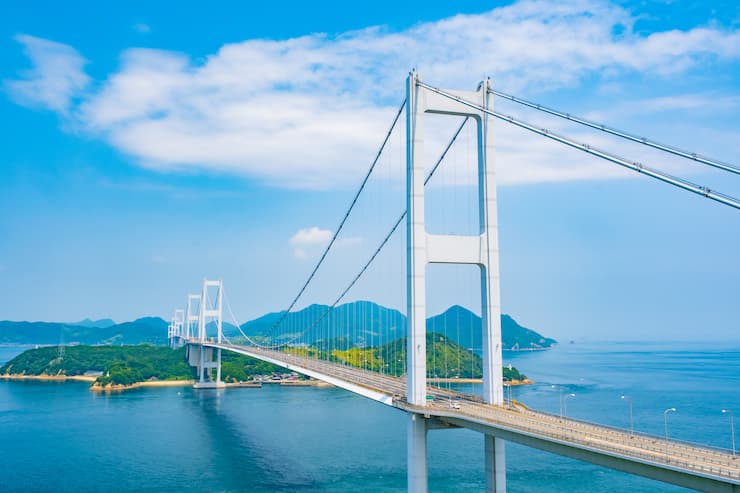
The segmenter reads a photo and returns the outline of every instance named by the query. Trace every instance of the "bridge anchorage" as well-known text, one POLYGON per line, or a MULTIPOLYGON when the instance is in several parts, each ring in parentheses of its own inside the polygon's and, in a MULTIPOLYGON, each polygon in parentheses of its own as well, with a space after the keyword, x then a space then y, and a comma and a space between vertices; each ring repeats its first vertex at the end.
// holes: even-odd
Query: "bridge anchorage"
MULTIPOLYGON (((430 430, 464 427, 483 434, 486 492, 506 493, 505 440, 606 467, 705 492, 740 493, 740 463, 729 452, 547 414, 517 405, 504 405, 500 311, 499 262, 493 118, 503 121, 605 160, 739 210, 740 200, 567 138, 494 111, 493 96, 504 97, 635 141, 629 134, 494 91, 490 79, 480 83, 476 91, 452 91, 427 85, 414 70, 407 79, 405 99, 370 170, 331 240, 305 284, 271 329, 278 327, 295 306, 334 243, 372 171, 405 106, 406 112, 406 209, 370 259, 332 305, 316 319, 302 322, 279 344, 267 345, 256 342, 242 332, 238 321, 234 320, 246 343, 234 344, 222 334, 223 282, 204 280, 201 295, 189 295, 186 309, 177 311, 168 330, 171 346, 187 345, 188 362, 199 371, 195 388, 221 388, 221 352, 225 350, 265 361, 328 383, 407 413, 407 483, 410 493, 428 491, 427 436, 430 430), (407 335, 406 374, 400 377, 323 359, 297 344, 293 332, 306 333, 325 320, 377 256, 405 218, 406 224, 407 335), (480 273, 483 386, 482 398, 428 386, 426 362, 426 268, 428 264, 463 264, 479 266, 480 273), (424 177, 424 120, 426 114, 461 116, 476 123, 478 186, 478 234, 469 236, 429 234, 425 228, 424 187, 461 130, 464 122, 430 173, 424 177)), ((640 143, 740 175, 740 168, 639 138, 640 143)))

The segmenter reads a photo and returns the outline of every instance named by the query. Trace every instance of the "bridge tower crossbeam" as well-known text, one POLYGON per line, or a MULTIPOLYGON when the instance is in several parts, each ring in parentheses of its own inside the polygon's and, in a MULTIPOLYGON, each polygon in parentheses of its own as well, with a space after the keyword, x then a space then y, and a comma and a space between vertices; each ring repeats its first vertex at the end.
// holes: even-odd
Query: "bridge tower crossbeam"
MULTIPOLYGON (((421 87, 418 72, 412 71, 407 80, 407 303, 409 326, 407 357, 407 399, 410 404, 422 407, 426 405, 427 372, 426 365, 426 267, 433 263, 477 265, 480 269, 482 330, 483 398, 485 402, 496 405, 503 404, 497 210, 492 121, 484 112, 421 87), (426 231, 424 209, 424 117, 426 113, 469 117, 476 122, 477 146, 479 234, 474 236, 430 234, 426 231)), ((427 492, 427 443, 428 420, 422 414, 410 413, 407 440, 408 492, 427 492)), ((486 492, 506 493, 504 441, 490 435, 485 435, 486 492)), ((484 80, 475 91, 445 91, 492 111, 491 80, 484 80)))

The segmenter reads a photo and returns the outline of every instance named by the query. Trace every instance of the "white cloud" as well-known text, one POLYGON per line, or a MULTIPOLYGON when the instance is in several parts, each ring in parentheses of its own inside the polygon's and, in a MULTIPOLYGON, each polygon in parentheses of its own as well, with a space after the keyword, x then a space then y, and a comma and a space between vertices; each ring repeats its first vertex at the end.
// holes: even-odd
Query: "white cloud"
POLYGON ((23 45, 25 53, 33 64, 33 68, 22 73, 22 79, 6 81, 5 86, 8 93, 19 104, 31 106, 39 106, 66 115, 74 99, 82 94, 89 84, 91 79, 82 71, 86 61, 70 46, 28 35, 19 35, 14 38, 23 45))
POLYGON ((306 258, 308 255, 308 250, 314 249, 315 247, 324 246, 330 241, 333 235, 332 231, 322 229, 316 226, 308 228, 300 229, 290 238, 289 242, 293 249, 294 256, 298 258, 306 258))
POLYGON ((322 229, 316 226, 299 230, 290 238, 290 244, 296 246, 317 245, 329 243, 333 234, 332 231, 322 229))
MULTIPOLYGON (((242 174, 280 187, 323 188, 354 183, 372 157, 403 94, 404 77, 410 67, 417 66, 425 80, 444 87, 470 87, 484 74, 493 75, 496 85, 515 92, 526 87, 555 88, 573 85, 594 74, 607 80, 622 75, 645 71, 656 76, 674 76, 709 60, 737 60, 740 56, 740 32, 708 28, 661 32, 645 36, 632 32, 633 17, 624 9, 606 2, 585 0, 556 3, 533 0, 523 1, 482 14, 456 16, 393 33, 379 26, 332 36, 313 34, 285 40, 251 40, 225 45, 216 53, 197 61, 184 54, 152 49, 128 49, 122 55, 120 68, 103 80, 96 91, 88 91, 69 116, 78 128, 100 137, 144 167, 164 171, 193 169, 242 174)), ((27 50, 36 67, 21 80, 8 83, 18 100, 34 101, 63 113, 88 80, 82 69, 84 62, 72 47, 25 36, 27 50), (55 51, 68 61, 59 67, 30 47, 44 45, 42 52, 55 51)), ((571 166, 566 174, 545 153, 501 146, 502 158, 514 157, 523 164, 508 171, 507 183, 519 183, 597 177, 588 167, 571 166)))

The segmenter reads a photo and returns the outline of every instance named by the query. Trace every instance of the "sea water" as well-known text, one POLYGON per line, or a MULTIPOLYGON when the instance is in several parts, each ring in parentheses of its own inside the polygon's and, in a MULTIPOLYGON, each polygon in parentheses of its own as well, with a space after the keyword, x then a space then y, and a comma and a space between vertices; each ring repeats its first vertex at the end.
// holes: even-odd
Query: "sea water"
MULTIPOLYGON (((86 383, 65 382, 0 381, 0 491, 202 491, 225 492, 250 491, 404 491, 406 482, 405 456, 406 414, 336 388, 264 386, 260 389, 194 390, 188 387, 142 388, 121 393, 103 394, 90 392, 86 383)), ((731 445, 729 415, 720 413, 723 407, 740 411, 740 343, 599 343, 564 344, 550 351, 506 354, 504 358, 537 383, 512 389, 514 398, 538 410, 560 413, 560 394, 576 394, 566 400, 567 416, 624 428, 629 427, 629 407, 622 394, 632 397, 635 431, 664 435, 664 409, 678 408, 667 416, 670 437, 728 449, 731 445)), ((686 490, 509 443, 505 446, 509 492, 677 492, 686 490)), ((432 431, 429 435, 429 483, 431 491, 479 491, 484 488, 482 435, 460 429, 432 431)), ((24 348, 0 347, 0 362, 8 360, 24 348)), ((459 385, 460 390, 478 392, 477 386, 459 385)))

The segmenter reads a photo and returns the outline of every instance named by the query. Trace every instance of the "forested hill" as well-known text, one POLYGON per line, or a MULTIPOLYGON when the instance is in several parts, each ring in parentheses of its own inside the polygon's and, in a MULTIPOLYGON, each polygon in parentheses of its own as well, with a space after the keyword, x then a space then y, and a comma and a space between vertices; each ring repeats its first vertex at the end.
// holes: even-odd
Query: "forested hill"
POLYGON ((143 345, 133 346, 79 346, 65 347, 62 354, 57 346, 43 347, 26 351, 13 359, 0 368, 0 374, 21 375, 79 376, 92 372, 103 373, 99 379, 104 383, 113 383, 126 385, 151 379, 162 380, 188 380, 193 378, 194 371, 185 360, 185 349, 173 350, 168 347, 143 345))
MULTIPOLYGON (((304 335, 300 340, 309 344, 318 344, 325 334, 348 334, 351 345, 361 347, 377 347, 407 336, 407 319, 401 312, 367 301, 358 301, 338 306, 304 335)), ((448 337, 463 347, 480 353, 482 334, 480 317, 466 308, 456 305, 442 313, 427 319, 427 331, 439 333, 448 337)), ((305 328, 311 321, 320 319, 327 311, 328 307, 324 305, 311 305, 301 310, 292 312, 285 317, 278 331, 273 331, 273 327, 282 314, 271 313, 242 325, 242 332, 255 339, 270 337, 280 333, 285 340, 291 340, 305 328)), ((503 350, 529 350, 550 348, 557 342, 519 324, 509 315, 501 315, 503 350)), ((228 335, 238 336, 238 333, 228 335)))
MULTIPOLYGON (((427 334, 427 347, 426 354, 427 376, 431 378, 482 378, 482 360, 480 356, 456 343, 442 334, 431 332, 427 334)), ((406 373, 407 351, 407 339, 403 337, 382 346, 364 349, 356 348, 351 348, 344 350, 331 350, 331 359, 374 371, 385 372, 393 375, 400 376, 406 373)), ((521 381, 527 379, 515 367, 503 367, 503 375, 506 380, 514 380, 521 381)))
MULTIPOLYGON (((446 334, 453 340, 465 348, 472 348, 478 353, 482 345, 482 323, 480 317, 463 307, 456 305, 444 312, 427 320, 427 331, 446 334)), ((523 327, 508 315, 504 314, 501 316, 502 338, 503 350, 529 350, 548 349, 558 342, 553 339, 545 337, 533 330, 523 327)))

